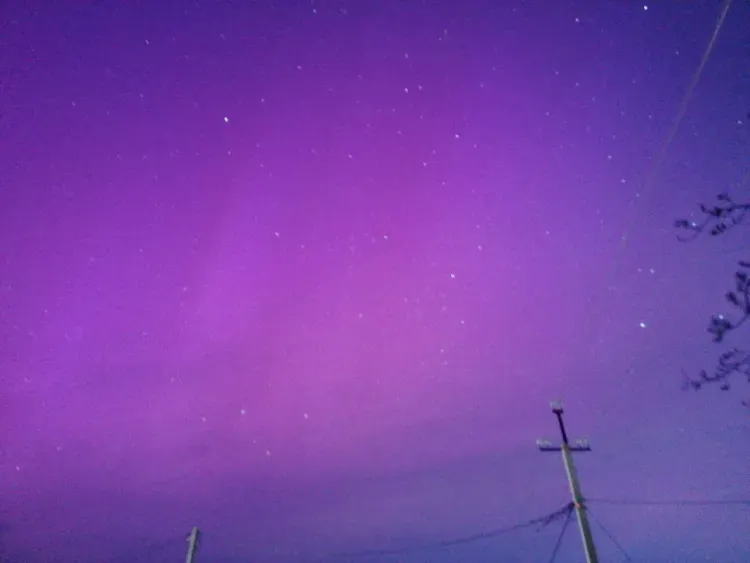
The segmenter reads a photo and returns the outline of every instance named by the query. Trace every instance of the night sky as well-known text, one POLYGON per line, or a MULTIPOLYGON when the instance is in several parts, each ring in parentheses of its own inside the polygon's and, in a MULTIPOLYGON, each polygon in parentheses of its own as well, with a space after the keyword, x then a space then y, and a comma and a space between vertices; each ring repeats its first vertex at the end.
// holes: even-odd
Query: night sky
MULTIPOLYGON (((588 437, 594 451, 575 455, 595 534, 602 562, 626 560, 608 532, 635 562, 747 562, 750 551, 750 507, 616 504, 602 501, 727 500, 750 497, 750 416, 741 403, 750 389, 681 391, 682 373, 712 368, 721 347, 705 331, 711 314, 729 311, 723 296, 750 242, 746 229, 685 244, 677 241, 672 223, 728 188, 741 199, 750 158, 750 2, 733 2, 674 136, 669 134, 725 4, 717 1, 537 0, 13 1, 0 7, 0 552, 12 563, 184 561, 190 528, 203 532, 196 562, 548 562, 564 520, 459 545, 395 555, 336 556, 343 552, 387 551, 462 538, 546 516, 571 501, 560 457, 536 451, 536 439, 560 440, 549 400, 564 399, 570 438, 588 437)), ((555 561, 582 562, 580 537, 572 521, 555 561)), ((727 347, 741 344, 747 333, 732 335, 727 347)))

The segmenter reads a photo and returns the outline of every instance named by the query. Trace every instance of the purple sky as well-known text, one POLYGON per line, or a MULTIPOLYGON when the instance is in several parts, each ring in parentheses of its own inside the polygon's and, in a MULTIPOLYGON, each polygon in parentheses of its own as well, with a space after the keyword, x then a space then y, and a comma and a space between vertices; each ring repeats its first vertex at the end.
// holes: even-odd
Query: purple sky
MULTIPOLYGON (((613 499, 731 499, 749 496, 750 418, 739 402, 749 390, 680 392, 680 371, 711 367, 720 348, 705 331, 710 314, 727 310, 723 296, 748 240, 745 231, 684 246, 676 241, 672 222, 740 181, 748 166, 750 91, 750 3, 734 1, 679 129, 656 173, 654 165, 722 8, 718 1, 681 2, 494 0, 142 1, 18 1, 3 3, 0 21, 0 549, 13 563, 184 561, 186 533, 197 524, 204 536, 196 562, 547 562, 562 523, 441 550, 386 557, 332 558, 333 553, 409 546, 465 536, 543 516, 570 501, 560 457, 536 451, 536 438, 559 439, 549 400, 564 398, 570 435, 590 438, 594 452, 576 455, 585 495, 613 499)), ((747 507, 618 506, 592 502, 590 511, 638 562, 748 561, 750 512, 747 507)), ((557 562, 582 561, 578 531, 569 527, 557 562)), ((593 527, 602 562, 624 558, 600 527, 593 527)))

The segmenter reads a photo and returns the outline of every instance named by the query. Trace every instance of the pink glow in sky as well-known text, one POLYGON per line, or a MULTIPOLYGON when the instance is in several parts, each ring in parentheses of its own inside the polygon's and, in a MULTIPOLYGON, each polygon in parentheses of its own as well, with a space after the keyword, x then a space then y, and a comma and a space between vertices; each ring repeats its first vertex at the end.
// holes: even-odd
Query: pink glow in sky
MULTIPOLYGON (((748 164, 750 4, 733 5, 683 121, 653 182, 654 162, 713 30, 719 3, 576 1, 260 1, 248 2, 12 2, 0 8, 0 456, 0 553, 9 563, 184 561, 186 532, 199 525, 204 538, 196 560, 218 563, 548 561, 561 523, 439 550, 394 556, 332 557, 335 553, 394 549, 479 533, 548 514, 570 501, 560 458, 536 452, 536 438, 559 439, 548 401, 563 397, 570 434, 590 438, 594 452, 576 456, 586 496, 613 499, 729 499, 749 497, 750 419, 739 403, 744 390, 682 393, 680 371, 712 367, 718 348, 704 331, 708 317, 719 309, 747 239, 739 232, 722 241, 676 242, 672 221, 740 180, 748 164)), ((591 503, 591 512, 638 562, 748 561, 750 514, 747 507, 623 506, 591 503)), ((582 561, 578 531, 571 525, 556 561, 582 561)), ((602 562, 624 557, 601 528, 593 527, 602 562)))

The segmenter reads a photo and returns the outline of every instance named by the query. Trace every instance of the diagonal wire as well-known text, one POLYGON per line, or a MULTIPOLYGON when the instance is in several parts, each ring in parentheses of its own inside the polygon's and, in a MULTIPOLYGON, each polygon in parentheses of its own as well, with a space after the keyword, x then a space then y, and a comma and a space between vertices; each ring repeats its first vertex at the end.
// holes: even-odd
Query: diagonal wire
POLYGON ((737 499, 717 500, 713 499, 693 500, 658 500, 636 499, 621 499, 591 498, 587 497, 586 501, 605 504, 620 505, 647 506, 698 506, 721 505, 750 505, 750 499, 737 499))
POLYGON ((544 516, 514 525, 485 532, 444 541, 426 544, 419 544, 396 549, 370 550, 366 550, 355 552, 348 552, 333 554, 336 557, 351 557, 380 556, 402 554, 412 552, 450 547, 492 538, 522 529, 539 525, 542 528, 559 519, 570 514, 573 506, 572 503, 568 503, 562 508, 544 516))
MULTIPOLYGON (((644 181, 644 195, 651 190, 652 185, 656 180, 656 176, 676 135, 685 116, 694 91, 698 84, 704 69, 711 55, 720 32, 732 3, 732 0, 725 0, 714 27, 713 33, 696 70, 693 75, 690 83, 686 90, 667 136, 649 170, 644 181)), ((626 247, 628 243, 628 235, 635 223, 635 214, 632 213, 622 238, 622 246, 626 247)))
POLYGON ((594 517, 590 509, 587 510, 588 515, 602 530, 605 534, 610 540, 619 550, 623 555, 626 561, 633 561, 633 560, 619 542, 614 536, 598 519, 594 517))
POLYGON ((561 530, 554 547, 549 563, 554 563, 558 553, 561 546, 562 540, 570 522, 573 511, 573 505, 571 504, 569 508, 561 530))
MULTIPOLYGON (((731 6, 733 0, 724 0, 710 39, 697 68, 692 77, 691 81, 684 94, 670 129, 651 164, 646 171, 641 190, 645 200, 653 189, 660 168, 685 116, 694 91, 698 84, 704 69, 711 55, 720 32, 731 6)), ((630 235, 636 225, 637 217, 637 211, 635 203, 630 208, 620 239, 620 248, 613 251, 613 255, 603 275, 606 290, 611 284, 610 280, 614 277, 618 277, 618 271, 620 267, 621 252, 628 248, 630 235)))
POLYGON ((675 137, 683 120, 694 91, 699 81, 705 66, 709 59, 733 0, 725 0, 721 11, 716 23, 710 40, 704 52, 699 65, 693 76, 679 107, 678 112, 668 136, 659 153, 653 167, 652 180, 655 172, 664 160, 668 149, 675 137))

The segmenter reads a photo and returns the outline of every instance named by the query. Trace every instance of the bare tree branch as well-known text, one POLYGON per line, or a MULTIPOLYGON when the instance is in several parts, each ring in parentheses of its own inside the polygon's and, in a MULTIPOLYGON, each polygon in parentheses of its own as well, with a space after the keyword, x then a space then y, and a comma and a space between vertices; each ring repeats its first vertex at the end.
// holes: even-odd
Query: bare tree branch
POLYGON ((711 236, 718 236, 732 228, 743 223, 750 208, 750 203, 737 203, 726 193, 721 193, 716 197, 718 204, 712 207, 700 204, 700 209, 704 216, 701 222, 690 221, 683 219, 675 221, 675 228, 689 231, 690 235, 682 237, 678 235, 678 239, 683 242, 690 241, 706 231, 711 236))
MULTIPOLYGON (((735 201, 726 193, 722 193, 717 196, 717 204, 711 207, 701 204, 700 209, 704 219, 699 222, 680 219, 675 222, 675 228, 690 232, 687 236, 676 236, 682 242, 690 242, 705 232, 710 236, 719 236, 740 224, 750 224, 750 202, 740 203, 735 201)), ((738 261, 739 268, 734 275, 734 289, 726 293, 726 299, 732 307, 740 312, 736 320, 730 320, 720 313, 711 318, 708 329, 714 342, 721 343, 727 334, 743 325, 750 317, 750 261, 738 261)), ((717 383, 723 391, 729 389, 729 378, 736 374, 743 376, 750 382, 750 351, 735 349, 720 354, 715 370, 711 375, 705 370, 701 370, 697 378, 691 378, 683 371, 685 388, 700 389, 706 384, 717 383)), ((750 407, 750 402, 746 401, 742 404, 750 407)))

